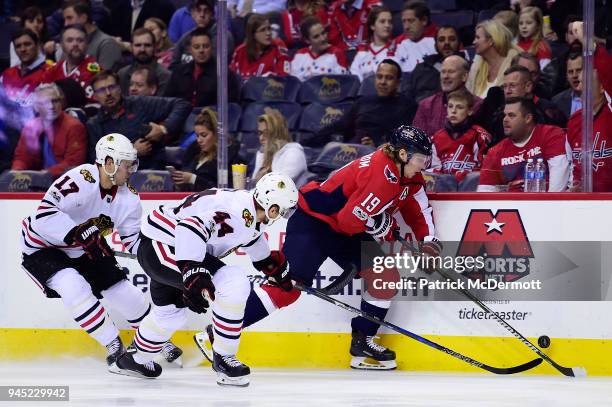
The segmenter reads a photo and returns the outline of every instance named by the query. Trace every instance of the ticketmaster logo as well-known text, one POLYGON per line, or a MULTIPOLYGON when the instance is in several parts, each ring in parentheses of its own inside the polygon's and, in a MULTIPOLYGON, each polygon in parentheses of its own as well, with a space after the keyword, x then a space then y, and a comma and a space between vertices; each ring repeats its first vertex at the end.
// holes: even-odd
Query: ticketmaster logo
MULTIPOLYGON (((469 308, 464 308, 459 310, 459 320, 482 320, 495 319, 493 314, 480 310, 474 308, 468 309, 469 308)), ((503 320, 512 321, 522 321, 526 319, 526 317, 531 315, 531 312, 522 312, 513 310, 508 312, 500 311, 496 312, 503 320)))

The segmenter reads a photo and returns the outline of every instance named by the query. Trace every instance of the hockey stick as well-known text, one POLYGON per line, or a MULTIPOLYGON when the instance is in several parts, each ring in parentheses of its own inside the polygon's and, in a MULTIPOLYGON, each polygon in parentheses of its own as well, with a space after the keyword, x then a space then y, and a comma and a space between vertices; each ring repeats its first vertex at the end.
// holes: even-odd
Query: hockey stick
MULTIPOLYGON (((544 353, 530 341, 514 328, 510 325, 494 311, 482 302, 475 296, 467 290, 458 287, 455 291, 459 292, 467 297, 484 311, 488 314, 490 314, 505 328, 514 336, 543 359, 564 375, 571 377, 583 377, 587 375, 586 369, 582 367, 575 367, 571 368, 562 366, 557 363, 544 353)), ((412 252, 420 254, 420 250, 405 239, 400 236, 397 231, 395 234, 396 239, 406 248, 412 252)), ((456 282, 457 280, 450 276, 446 271, 436 268, 435 271, 449 281, 456 282)))
MULTIPOLYGON (((435 349, 475 366, 495 374, 514 374, 529 370, 537 366, 542 362, 542 358, 537 358, 526 363, 520 365, 507 368, 500 368, 487 365, 423 337, 393 324, 343 302, 335 299, 315 288, 306 286, 299 283, 294 283, 294 287, 301 291, 315 296, 334 305, 356 314, 370 321, 390 329, 401 334, 409 337, 435 349)), ((260 276, 249 276, 250 280, 256 282, 266 282, 268 278, 260 276)))
POLYGON ((130 252, 117 251, 113 251, 113 253, 116 257, 120 257, 132 259, 136 259, 137 257, 137 255, 129 253, 130 252))

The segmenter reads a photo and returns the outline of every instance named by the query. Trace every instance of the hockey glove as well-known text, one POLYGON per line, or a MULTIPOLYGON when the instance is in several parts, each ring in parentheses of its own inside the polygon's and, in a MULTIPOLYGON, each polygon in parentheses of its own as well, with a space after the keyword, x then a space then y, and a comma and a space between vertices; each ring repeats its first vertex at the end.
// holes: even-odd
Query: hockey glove
POLYGON ((70 231, 65 239, 67 244, 75 243, 82 247, 86 254, 91 259, 100 259, 106 257, 114 257, 114 254, 100 230, 94 223, 92 219, 91 219, 77 226, 70 231))
POLYGON ((423 261, 425 261, 421 268, 423 271, 429 274, 433 273, 435 271, 434 258, 439 257, 443 247, 442 243, 436 238, 432 236, 425 236, 424 241, 419 243, 419 247, 423 254, 423 261))
POLYGON ((207 298, 214 302, 215 296, 215 289, 211 276, 225 264, 210 254, 206 254, 204 261, 200 262, 188 261, 181 261, 177 262, 182 274, 183 282, 183 300, 185 305, 192 311, 196 313, 206 313, 207 309, 210 305, 207 298), (221 267, 218 267, 221 262, 221 267))
POLYGON ((377 239, 381 239, 385 241, 395 241, 395 231, 400 229, 394 217, 386 212, 383 212, 379 214, 371 217, 366 221, 366 232, 373 236, 373 237, 377 239))
POLYGON ((271 255, 261 261, 253 262, 253 266, 258 270, 262 272, 277 285, 285 291, 291 291, 293 287, 292 281, 291 280, 289 264, 281 251, 271 251, 271 255))

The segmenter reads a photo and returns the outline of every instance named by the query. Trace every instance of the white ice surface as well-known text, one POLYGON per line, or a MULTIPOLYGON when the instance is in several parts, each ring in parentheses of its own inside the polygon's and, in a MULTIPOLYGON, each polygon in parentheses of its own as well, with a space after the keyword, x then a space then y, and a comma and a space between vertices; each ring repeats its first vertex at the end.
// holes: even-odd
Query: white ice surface
POLYGON ((24 403, 0 402, 0 406, 41 405, 57 406, 217 406, 221 407, 328 406, 432 406, 475 407, 536 406, 540 407, 579 406, 595 407, 612 405, 612 378, 593 377, 577 379, 553 376, 509 376, 418 373, 400 371, 370 372, 348 370, 316 370, 252 369, 250 386, 246 388, 219 387, 216 383, 214 374, 208 366, 165 369, 160 378, 148 380, 109 374, 101 361, 88 359, 73 361, 10 364, 0 362, 0 385, 68 385, 70 389, 70 403, 48 402, 24 403))

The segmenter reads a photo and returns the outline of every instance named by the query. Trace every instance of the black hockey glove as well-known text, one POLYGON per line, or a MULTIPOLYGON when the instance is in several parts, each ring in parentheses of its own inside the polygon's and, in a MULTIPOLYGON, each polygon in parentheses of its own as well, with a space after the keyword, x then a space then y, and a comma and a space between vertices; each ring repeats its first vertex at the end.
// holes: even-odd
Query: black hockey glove
POLYGON ((253 266, 258 270, 264 273, 274 283, 285 291, 291 291, 293 287, 292 281, 291 280, 289 264, 281 251, 271 251, 271 255, 261 261, 253 262, 253 266))
POLYGON ((215 288, 211 278, 219 269, 225 265, 222 261, 207 253, 202 262, 186 261, 178 261, 177 264, 182 273, 183 283, 183 300, 185 305, 192 311, 196 313, 205 313, 210 305, 207 298, 214 302, 215 296, 215 288))
POLYGON ((108 257, 114 257, 114 254, 100 230, 94 223, 93 218, 72 229, 65 238, 65 243, 70 244, 75 243, 82 247, 88 257, 93 260, 108 257))

